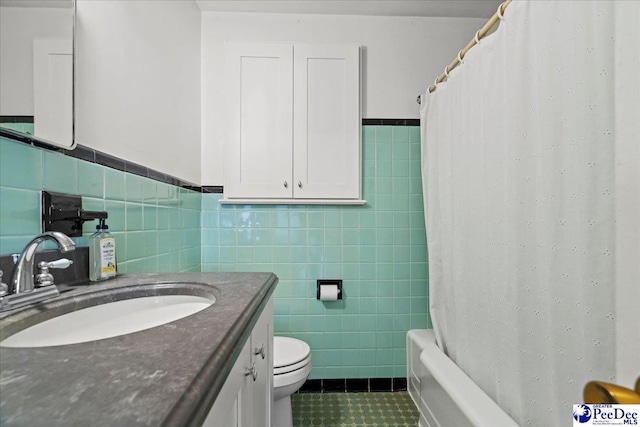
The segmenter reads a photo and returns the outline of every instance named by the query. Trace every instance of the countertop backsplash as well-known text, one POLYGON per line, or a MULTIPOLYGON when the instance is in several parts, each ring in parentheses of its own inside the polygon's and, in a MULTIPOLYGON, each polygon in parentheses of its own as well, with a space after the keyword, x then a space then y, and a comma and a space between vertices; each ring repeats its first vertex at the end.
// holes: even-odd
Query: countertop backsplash
MULTIPOLYGON (((88 247, 78 247, 73 251, 62 253, 58 250, 48 250, 36 252, 34 265, 35 267, 34 273, 36 273, 38 263, 44 261, 52 261, 64 258, 72 260, 73 264, 65 269, 51 269, 50 272, 54 277, 56 285, 64 284, 69 285, 77 285, 88 281, 89 276, 88 271, 89 254, 88 247)), ((0 269, 3 273, 2 280, 5 283, 9 283, 15 266, 12 255, 0 255, 0 269)))

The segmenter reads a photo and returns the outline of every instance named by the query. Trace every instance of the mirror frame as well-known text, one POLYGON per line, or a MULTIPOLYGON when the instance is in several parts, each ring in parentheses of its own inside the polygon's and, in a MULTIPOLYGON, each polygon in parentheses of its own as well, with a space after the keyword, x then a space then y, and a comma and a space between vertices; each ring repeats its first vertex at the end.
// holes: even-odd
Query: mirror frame
POLYGON ((70 146, 60 144, 37 136, 19 132, 8 128, 4 128, 0 127, 0 137, 3 137, 38 146, 44 146, 45 148, 54 147, 58 149, 73 150, 77 145, 75 135, 76 101, 75 97, 76 93, 75 87, 76 83, 76 67, 77 19, 77 0, 70 0, 72 3, 72 87, 72 110, 71 127, 72 125, 71 135, 72 141, 70 146))

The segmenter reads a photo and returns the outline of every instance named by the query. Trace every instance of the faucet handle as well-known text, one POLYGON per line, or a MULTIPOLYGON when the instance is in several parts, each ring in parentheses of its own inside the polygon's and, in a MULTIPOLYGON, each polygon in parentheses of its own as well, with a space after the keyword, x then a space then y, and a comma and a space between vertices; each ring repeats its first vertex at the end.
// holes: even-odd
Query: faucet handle
POLYGON ((64 269, 70 266, 74 261, 64 258, 58 260, 49 262, 43 261, 38 264, 39 273, 35 277, 35 286, 39 287, 43 287, 47 286, 54 285, 54 277, 49 271, 50 268, 64 269))
POLYGON ((49 267, 48 262, 43 261, 38 264, 39 273, 35 276, 34 285, 37 287, 42 287, 49 286, 54 284, 54 279, 53 275, 49 271, 49 267))
POLYGON ((66 258, 61 259, 45 263, 48 268, 62 269, 65 269, 74 263, 73 262, 73 261, 66 258))

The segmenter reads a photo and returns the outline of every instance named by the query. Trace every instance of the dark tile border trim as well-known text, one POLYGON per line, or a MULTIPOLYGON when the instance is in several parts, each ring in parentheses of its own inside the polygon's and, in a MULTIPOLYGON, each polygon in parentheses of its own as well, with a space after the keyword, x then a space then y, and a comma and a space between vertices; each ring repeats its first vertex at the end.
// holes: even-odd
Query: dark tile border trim
MULTIPOLYGON (((99 152, 84 146, 78 145, 76 149, 80 148, 88 150, 93 152, 95 157, 94 163, 114 169, 120 171, 125 172, 125 161, 119 158, 110 155, 105 153, 99 152)), ((72 157, 75 157, 75 149, 70 151, 66 150, 65 154, 72 157)))
MULTIPOLYGON (((62 148, 47 145, 7 132, 2 132, 0 135, 8 138, 16 142, 20 142, 40 148, 60 153, 68 156, 100 165, 124 172, 130 173, 193 191, 208 194, 223 194, 223 186, 198 186, 192 183, 155 170, 139 164, 131 162, 125 160, 79 144, 72 150, 66 150, 62 148)), ((362 119, 362 126, 374 125, 395 126, 420 126, 420 119, 362 119)))
POLYGON ((393 382, 392 378, 371 378, 369 386, 371 391, 377 392, 384 391, 391 391, 393 382))
POLYGON ((34 123, 34 116, 30 116, 8 115, 0 115, 0 123, 34 123))
POLYGON ((420 119, 383 119, 367 118, 362 120, 362 125, 364 126, 368 125, 389 126, 420 126, 420 119))
POLYGON ((332 393, 355 392, 386 392, 407 391, 407 379, 403 377, 401 378, 353 378, 339 379, 312 379, 308 380, 303 384, 298 393, 332 393))
POLYGON ((222 194, 223 192, 223 186, 203 186, 202 189, 202 193, 209 193, 222 194))

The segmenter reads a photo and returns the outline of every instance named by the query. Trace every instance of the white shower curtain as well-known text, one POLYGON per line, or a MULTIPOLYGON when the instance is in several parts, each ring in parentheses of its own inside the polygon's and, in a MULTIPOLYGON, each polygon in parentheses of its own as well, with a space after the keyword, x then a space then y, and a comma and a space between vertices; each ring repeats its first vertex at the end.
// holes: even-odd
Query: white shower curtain
MULTIPOLYGON (((614 84, 616 2, 608 1, 512 1, 496 32, 484 39, 465 56, 464 61, 434 93, 424 95, 421 111, 423 150, 423 177, 429 258, 430 312, 440 347, 521 426, 562 426, 571 424, 572 404, 582 402, 582 387, 590 380, 615 381, 616 365, 615 279, 616 155, 615 125, 616 103, 614 84)), ((637 109, 623 114, 639 114, 637 109)))

